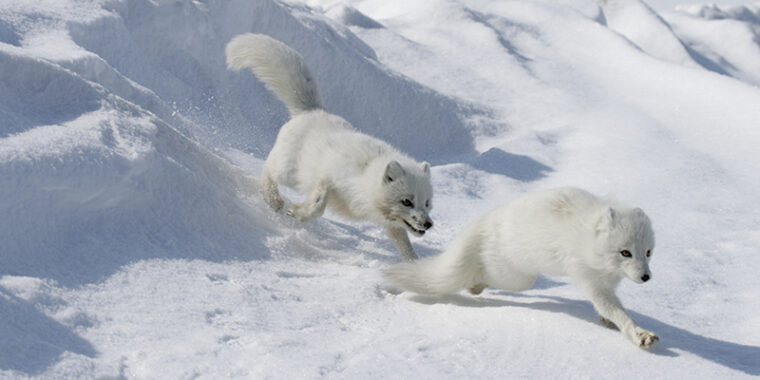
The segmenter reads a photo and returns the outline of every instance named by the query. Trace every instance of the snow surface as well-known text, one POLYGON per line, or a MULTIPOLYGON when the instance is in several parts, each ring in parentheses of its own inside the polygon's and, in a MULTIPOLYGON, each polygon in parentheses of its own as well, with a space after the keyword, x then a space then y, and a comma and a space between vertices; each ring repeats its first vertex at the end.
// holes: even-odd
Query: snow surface
POLYGON ((282 2, 273 0, 5 0, 0 2, 0 279, 0 378, 603 378, 744 378, 760 376, 760 192, 760 127, 760 4, 743 6, 689 5, 661 13, 640 0, 511 0, 339 0, 282 2), (653 280, 642 286, 624 281, 617 292, 637 323, 662 338, 650 351, 638 349, 616 331, 604 328, 582 292, 565 278, 541 278, 531 291, 516 294, 489 288, 481 295, 424 296, 393 291, 383 283, 380 272, 400 259, 378 226, 344 220, 331 214, 304 225, 271 211, 256 194, 257 175, 287 111, 251 74, 226 71, 222 48, 233 35, 246 32, 268 33, 301 51, 317 78, 327 107, 366 133, 383 138, 418 159, 433 162, 435 228, 413 243, 420 256, 437 254, 470 220, 522 193, 572 184, 644 208, 653 220, 658 241, 652 263, 653 280))

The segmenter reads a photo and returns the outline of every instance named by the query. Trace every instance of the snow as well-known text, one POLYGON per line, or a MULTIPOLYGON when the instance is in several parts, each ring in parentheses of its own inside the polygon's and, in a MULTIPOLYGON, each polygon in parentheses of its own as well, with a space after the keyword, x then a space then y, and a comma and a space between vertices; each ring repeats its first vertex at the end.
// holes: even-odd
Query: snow
POLYGON ((740 5, 754 4, 758 3, 751 0, 715 0, 711 1, 693 0, 651 0, 646 2, 658 11, 666 12, 686 6, 686 7, 694 5, 700 6, 703 5, 717 5, 721 7, 726 7, 740 5))
MULTIPOLYGON (((0 276, 0 378, 621 378, 746 378, 760 375, 760 277, 760 216, 760 161, 756 159, 760 114, 760 4, 667 6, 635 0, 489 1, 320 0, 294 1, 5 0, 0 3, 0 276), (280 125, 287 119, 286 109, 249 74, 226 71, 222 49, 234 35, 247 32, 267 33, 300 51, 317 78, 327 109, 433 166, 435 228, 412 244, 421 256, 437 254, 470 220, 523 193, 565 185, 578 186, 643 208, 653 220, 658 242, 652 261, 653 280, 641 286, 625 280, 617 291, 626 308, 642 327, 657 333, 661 340, 649 351, 636 348, 618 332, 602 327, 589 301, 567 278, 541 278, 531 290, 517 294, 490 288, 477 297, 464 293, 440 297, 401 293, 387 287, 380 272, 401 259, 380 228, 332 215, 304 224, 270 211, 257 194, 257 178, 280 125)), ((285 191, 291 201, 301 196, 285 191)))
POLYGON ((760 46, 756 43, 760 32, 758 22, 760 18, 760 13, 757 6, 753 7, 738 6, 722 8, 702 5, 701 6, 682 7, 680 12, 665 15, 667 19, 676 27, 679 34, 686 41, 693 45, 695 50, 701 54, 714 65, 721 67, 723 72, 756 86, 760 84, 760 46))

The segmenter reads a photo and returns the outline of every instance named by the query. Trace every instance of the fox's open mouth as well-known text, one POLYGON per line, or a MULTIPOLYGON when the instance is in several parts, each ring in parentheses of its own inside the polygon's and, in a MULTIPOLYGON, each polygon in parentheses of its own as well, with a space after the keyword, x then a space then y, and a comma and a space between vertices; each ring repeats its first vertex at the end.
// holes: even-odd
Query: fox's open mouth
POLYGON ((408 222, 406 220, 402 219, 403 221, 413 233, 419 236, 420 236, 424 235, 426 231, 424 230, 420 230, 414 227, 408 222))

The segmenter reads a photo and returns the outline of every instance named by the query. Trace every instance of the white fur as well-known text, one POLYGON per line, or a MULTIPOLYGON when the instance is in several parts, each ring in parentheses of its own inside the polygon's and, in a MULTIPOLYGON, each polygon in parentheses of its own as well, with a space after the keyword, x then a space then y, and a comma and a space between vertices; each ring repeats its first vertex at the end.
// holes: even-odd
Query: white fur
POLYGON ((225 50, 228 68, 234 70, 251 69, 258 78, 286 105, 292 117, 302 112, 322 108, 322 99, 313 76, 299 54, 284 44, 267 36, 254 34, 244 34, 234 37, 228 44, 225 50))
POLYGON ((226 47, 227 63, 230 69, 250 69, 273 92, 285 103, 291 114, 291 120, 283 125, 262 170, 261 190, 268 203, 278 211, 285 206, 278 190, 278 184, 290 187, 307 196, 306 202, 289 207, 288 214, 304 222, 321 216, 328 205, 339 214, 354 219, 371 221, 383 225, 405 260, 412 260, 416 258, 406 231, 421 236, 433 225, 428 213, 432 207, 432 190, 429 164, 416 162, 384 142, 357 131, 344 119, 324 111, 316 83, 300 55, 284 44, 265 35, 245 34, 234 37, 226 47))
POLYGON ((420 293, 444 294, 466 289, 477 295, 488 285, 516 292, 530 288, 540 274, 569 276, 585 291, 605 324, 617 327, 636 344, 643 347, 651 346, 658 338, 655 334, 639 328, 623 309, 615 293, 615 288, 624 276, 640 284, 651 278, 648 253, 654 249, 654 235, 649 218, 639 208, 628 208, 597 197, 580 189, 562 188, 520 197, 471 223, 440 255, 394 266, 385 271, 386 278, 402 288, 420 293), (629 252, 631 257, 623 257, 624 250, 629 252))

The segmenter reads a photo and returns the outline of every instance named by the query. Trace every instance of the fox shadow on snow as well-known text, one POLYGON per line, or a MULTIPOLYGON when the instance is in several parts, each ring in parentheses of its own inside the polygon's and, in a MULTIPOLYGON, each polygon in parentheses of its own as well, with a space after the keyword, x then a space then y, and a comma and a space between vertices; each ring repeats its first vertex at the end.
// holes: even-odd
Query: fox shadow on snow
MULTIPOLYGON (((760 347, 724 341, 699 335, 636 312, 626 309, 632 318, 642 327, 655 332, 661 339, 648 352, 657 355, 675 357, 679 355, 672 349, 684 350, 726 367, 754 376, 760 375, 760 363, 756 362, 760 355, 760 347)), ((603 327, 598 321, 598 316, 589 302, 569 299, 563 297, 525 294, 500 291, 496 294, 507 294, 512 297, 523 298, 531 302, 518 302, 500 299, 481 297, 477 298, 460 294, 444 295, 417 295, 410 297, 412 301, 425 304, 451 304, 456 306, 485 308, 498 307, 519 307, 555 313, 563 313, 582 320, 596 323, 603 327)), ((548 288, 556 286, 551 280, 540 277, 534 289, 548 288)))
POLYGON ((551 167, 545 165, 531 157, 507 152, 498 148, 491 148, 468 162, 475 168, 493 174, 506 176, 520 181, 529 182, 538 180, 544 178, 548 173, 552 171, 551 167))

